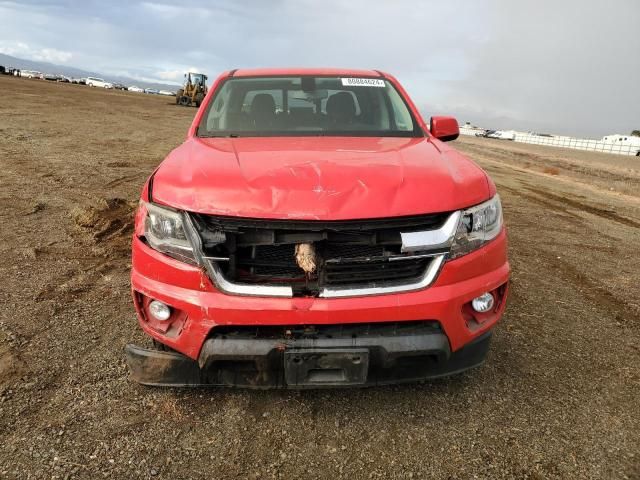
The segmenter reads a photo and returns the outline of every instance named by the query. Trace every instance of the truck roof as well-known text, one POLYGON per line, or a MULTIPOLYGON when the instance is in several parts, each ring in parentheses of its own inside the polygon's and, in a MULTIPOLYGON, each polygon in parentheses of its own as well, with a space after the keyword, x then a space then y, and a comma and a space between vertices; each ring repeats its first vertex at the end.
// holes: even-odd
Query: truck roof
POLYGON ((348 69, 334 68, 261 68, 257 69, 239 69, 231 72, 231 76, 238 77, 271 76, 304 75, 331 76, 367 77, 384 77, 381 73, 375 70, 348 69))

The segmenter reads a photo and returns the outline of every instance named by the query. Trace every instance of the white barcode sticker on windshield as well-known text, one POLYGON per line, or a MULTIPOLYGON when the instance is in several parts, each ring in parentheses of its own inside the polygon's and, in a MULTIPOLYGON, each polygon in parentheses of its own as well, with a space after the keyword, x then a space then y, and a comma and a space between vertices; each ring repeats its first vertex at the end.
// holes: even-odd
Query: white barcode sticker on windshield
POLYGON ((364 78, 354 78, 348 77, 350 78, 342 78, 342 86, 358 86, 379 87, 385 87, 385 83, 382 79, 364 78))

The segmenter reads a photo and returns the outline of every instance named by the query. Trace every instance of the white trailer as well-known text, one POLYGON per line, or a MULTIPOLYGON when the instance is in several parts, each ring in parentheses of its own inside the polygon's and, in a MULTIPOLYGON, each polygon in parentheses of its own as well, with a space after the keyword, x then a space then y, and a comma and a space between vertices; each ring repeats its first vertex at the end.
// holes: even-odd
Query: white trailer
POLYGON ((616 145, 637 148, 635 155, 640 157, 640 137, 631 135, 612 134, 602 138, 602 143, 609 145, 616 145))
POLYGON ((628 135, 615 134, 611 134, 602 138, 602 142, 610 144, 636 146, 640 147, 640 137, 636 136, 628 135))

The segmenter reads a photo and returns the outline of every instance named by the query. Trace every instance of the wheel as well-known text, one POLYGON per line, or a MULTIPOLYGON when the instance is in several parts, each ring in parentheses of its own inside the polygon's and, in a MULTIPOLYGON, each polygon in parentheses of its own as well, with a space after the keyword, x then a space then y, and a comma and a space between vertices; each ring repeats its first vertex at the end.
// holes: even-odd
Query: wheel
POLYGON ((204 95, 202 93, 198 93, 195 98, 195 106, 199 108, 201 104, 204 99, 204 95))
POLYGON ((190 97, 186 96, 182 95, 184 96, 181 96, 179 101, 180 105, 184 106, 188 106, 191 104, 191 100, 190 97))
POLYGON ((180 100, 184 92, 184 90, 183 89, 179 89, 176 93, 176 96, 175 101, 176 105, 180 104, 180 100))

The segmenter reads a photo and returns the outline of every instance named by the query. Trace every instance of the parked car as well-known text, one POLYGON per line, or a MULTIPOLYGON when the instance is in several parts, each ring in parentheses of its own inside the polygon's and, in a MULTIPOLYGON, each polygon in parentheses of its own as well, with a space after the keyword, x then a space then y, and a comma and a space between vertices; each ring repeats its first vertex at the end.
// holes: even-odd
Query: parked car
POLYGON ((157 92, 161 95, 170 96, 174 96, 177 95, 173 92, 166 90, 159 90, 159 92, 157 92))
POLYGON ((59 76, 55 74, 46 73, 42 75, 44 80, 53 81, 57 81, 59 80, 59 76))
POLYGON ((119 90, 127 90, 127 88, 124 84, 120 83, 113 83, 113 88, 119 90))
POLYGON ((128 91, 133 92, 141 93, 144 92, 144 89, 141 88, 136 86, 131 86, 127 88, 128 91))
POLYGON ((91 87, 100 87, 108 89, 112 89, 113 88, 113 84, 104 80, 104 79, 99 78, 95 77, 87 77, 86 82, 87 85, 91 87))
POLYGON ((144 89, 144 92, 148 94, 159 94, 159 90, 158 90, 154 88, 148 88, 144 89))
POLYGON ((375 71, 324 69, 233 70, 220 76, 194 118, 184 143, 168 155, 144 186, 136 216, 132 252, 131 284, 139 325, 157 347, 126 346, 127 361, 135 381, 151 385, 230 385, 297 388, 374 385, 449 375, 477 366, 485 359, 493 329, 505 309, 509 271, 501 205, 494 183, 478 165, 445 143, 459 136, 458 122, 452 117, 434 116, 427 125, 395 77, 375 71))
POLYGON ((40 78, 42 77, 42 73, 37 71, 29 70, 22 70, 20 76, 31 79, 36 78, 40 78))

